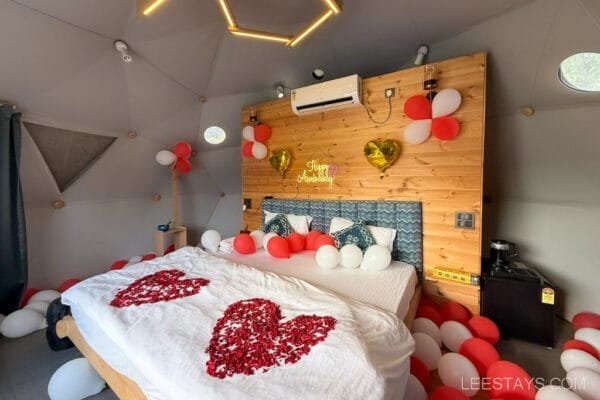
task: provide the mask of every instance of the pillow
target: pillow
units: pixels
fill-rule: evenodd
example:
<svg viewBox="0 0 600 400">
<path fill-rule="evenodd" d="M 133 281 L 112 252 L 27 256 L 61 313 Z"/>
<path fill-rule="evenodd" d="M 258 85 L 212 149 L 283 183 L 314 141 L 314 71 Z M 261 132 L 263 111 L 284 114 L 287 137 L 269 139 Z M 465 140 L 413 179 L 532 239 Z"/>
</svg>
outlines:
<svg viewBox="0 0 600 400">
<path fill-rule="evenodd" d="M 376 244 L 374 239 L 363 222 L 359 221 L 346 228 L 337 231 L 331 235 L 334 238 L 336 246 L 338 249 L 348 244 L 356 244 L 363 252 L 369 247 Z"/>
<path fill-rule="evenodd" d="M 313 216 L 303 215 L 285 214 L 285 216 L 295 232 L 305 235 L 309 232 L 310 225 L 313 219 Z M 265 224 L 277 215 L 277 213 L 270 212 L 265 210 Z"/>
<path fill-rule="evenodd" d="M 370 225 L 366 225 L 369 232 L 374 239 L 376 244 L 384 246 L 388 248 L 390 252 L 393 251 L 393 247 L 397 231 L 394 229 L 385 227 L 381 227 Z M 353 221 L 338 217 L 334 217 L 331 221 L 330 226 L 330 234 L 332 234 L 339 230 L 346 228 L 352 225 Z"/>
<path fill-rule="evenodd" d="M 262 230 L 266 233 L 272 232 L 284 238 L 285 238 L 289 235 L 294 231 L 292 227 L 284 214 L 277 214 L 267 222 L 265 224 Z"/>
</svg>

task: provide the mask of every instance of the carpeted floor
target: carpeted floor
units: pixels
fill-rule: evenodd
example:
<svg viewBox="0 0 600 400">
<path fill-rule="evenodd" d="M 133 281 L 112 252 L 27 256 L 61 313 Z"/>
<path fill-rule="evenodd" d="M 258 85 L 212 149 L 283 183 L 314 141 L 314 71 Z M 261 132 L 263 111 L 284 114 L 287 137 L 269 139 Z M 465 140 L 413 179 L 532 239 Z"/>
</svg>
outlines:
<svg viewBox="0 0 600 400">
<path fill-rule="evenodd" d="M 0 336 L 0 400 L 38 400 L 47 399 L 47 384 L 54 371 L 67 361 L 80 357 L 80 353 L 75 349 L 70 349 L 65 351 L 55 352 L 49 349 L 46 342 L 44 331 L 40 331 L 25 337 L 17 339 L 8 339 Z M 556 319 L 556 346 L 552 349 L 515 339 L 505 339 L 500 341 L 497 347 L 503 359 L 514 362 L 522 366 L 534 377 L 542 378 L 548 381 L 553 378 L 563 378 L 564 374 L 559 361 L 562 345 L 567 340 L 573 337 L 573 332 L 569 323 L 561 319 Z M 117 398 L 108 388 L 98 395 L 90 398 L 96 400 Z"/>
</svg>

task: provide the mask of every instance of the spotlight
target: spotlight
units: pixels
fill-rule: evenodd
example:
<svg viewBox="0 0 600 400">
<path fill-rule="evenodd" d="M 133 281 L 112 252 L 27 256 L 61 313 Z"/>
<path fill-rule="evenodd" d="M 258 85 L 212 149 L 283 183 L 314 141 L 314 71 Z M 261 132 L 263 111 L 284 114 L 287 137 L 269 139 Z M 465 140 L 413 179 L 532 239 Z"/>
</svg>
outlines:
<svg viewBox="0 0 600 400">
<path fill-rule="evenodd" d="M 128 53 L 128 47 L 126 43 L 124 41 L 120 40 L 115 40 L 114 45 L 115 49 L 120 53 L 124 62 L 129 63 L 133 60 L 132 56 Z"/>
<path fill-rule="evenodd" d="M 429 48 L 426 44 L 422 44 L 418 49 L 416 58 L 414 62 L 414 65 L 422 65 L 424 61 L 425 56 L 429 53 Z"/>
<path fill-rule="evenodd" d="M 283 98 L 285 95 L 285 88 L 282 84 L 276 86 L 276 93 L 278 98 Z"/>
<path fill-rule="evenodd" d="M 325 71 L 323 69 L 319 68 L 315 68 L 312 72 L 312 75 L 315 80 L 321 80 L 323 79 L 325 75 Z"/>
</svg>

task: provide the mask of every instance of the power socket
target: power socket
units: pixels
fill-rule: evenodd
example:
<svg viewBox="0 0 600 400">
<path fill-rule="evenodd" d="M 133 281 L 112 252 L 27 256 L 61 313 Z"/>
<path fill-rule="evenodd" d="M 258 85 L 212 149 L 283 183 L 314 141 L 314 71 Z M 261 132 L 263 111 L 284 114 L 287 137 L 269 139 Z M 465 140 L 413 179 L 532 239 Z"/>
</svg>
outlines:
<svg viewBox="0 0 600 400">
<path fill-rule="evenodd" d="M 385 94 L 385 98 L 390 98 L 395 96 L 395 88 L 386 88 L 384 94 Z"/>
</svg>

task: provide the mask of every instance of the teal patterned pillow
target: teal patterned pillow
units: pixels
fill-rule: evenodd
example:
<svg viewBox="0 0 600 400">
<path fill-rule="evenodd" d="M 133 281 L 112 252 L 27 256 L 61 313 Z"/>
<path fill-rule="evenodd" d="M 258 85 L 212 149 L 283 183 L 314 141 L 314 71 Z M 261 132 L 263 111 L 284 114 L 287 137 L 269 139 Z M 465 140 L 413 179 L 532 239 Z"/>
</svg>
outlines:
<svg viewBox="0 0 600 400">
<path fill-rule="evenodd" d="M 294 230 L 287 219 L 284 214 L 278 214 L 267 222 L 265 224 L 262 230 L 266 233 L 273 232 L 282 237 L 285 238 L 295 231 Z"/>
<path fill-rule="evenodd" d="M 356 244 L 363 252 L 370 246 L 376 244 L 376 243 L 363 221 L 359 221 L 348 227 L 335 232 L 330 235 L 334 238 L 337 248 L 340 248 L 347 244 Z"/>
</svg>

